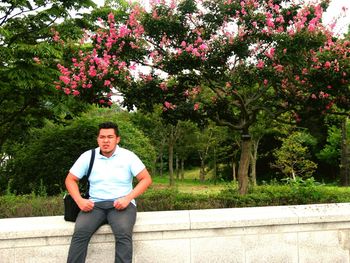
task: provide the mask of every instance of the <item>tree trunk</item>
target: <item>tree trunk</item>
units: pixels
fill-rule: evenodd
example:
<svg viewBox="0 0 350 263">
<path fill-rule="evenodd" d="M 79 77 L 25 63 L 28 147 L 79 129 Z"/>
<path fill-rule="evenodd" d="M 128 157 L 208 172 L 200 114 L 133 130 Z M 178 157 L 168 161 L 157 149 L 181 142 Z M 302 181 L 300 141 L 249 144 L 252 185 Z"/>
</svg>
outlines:
<svg viewBox="0 0 350 263">
<path fill-rule="evenodd" d="M 173 163 L 174 147 L 174 128 L 172 125 L 170 128 L 168 144 L 168 158 L 169 176 L 169 182 L 170 186 L 174 186 L 175 184 L 173 167 Z"/>
<path fill-rule="evenodd" d="M 204 182 L 205 180 L 205 167 L 204 158 L 201 158 L 200 171 L 199 177 L 200 181 L 200 182 Z"/>
<path fill-rule="evenodd" d="M 260 138 L 259 138 L 252 141 L 251 142 L 251 146 L 252 148 L 250 152 L 250 177 L 251 181 L 254 186 L 257 185 L 256 180 L 256 162 L 258 159 L 258 150 L 259 146 Z"/>
<path fill-rule="evenodd" d="M 176 179 L 178 180 L 180 175 L 179 164 L 179 159 L 178 154 L 176 154 L 175 159 L 176 159 L 175 164 L 176 175 Z"/>
<path fill-rule="evenodd" d="M 153 162 L 153 166 L 151 170 L 151 174 L 154 175 L 157 173 L 157 160 L 156 158 Z"/>
<path fill-rule="evenodd" d="M 181 176 L 181 180 L 184 180 L 184 162 L 185 162 L 184 158 L 181 158 L 181 174 L 180 172 Z"/>
<path fill-rule="evenodd" d="M 257 185 L 256 174 L 256 162 L 251 154 L 250 162 L 251 160 L 250 171 L 250 180 L 253 186 L 256 186 Z"/>
<path fill-rule="evenodd" d="M 252 184 L 255 186 L 257 185 L 256 172 L 256 164 L 257 160 L 258 152 L 259 139 L 256 140 L 251 142 L 252 146 L 252 150 L 250 153 L 250 162 L 251 160 L 250 167 L 250 176 Z"/>
<path fill-rule="evenodd" d="M 249 177 L 248 179 L 249 168 L 250 150 L 251 140 L 249 135 L 243 135 L 242 138 L 242 143 L 240 161 L 238 171 L 238 175 L 239 193 L 240 195 L 244 195 L 248 193 L 248 189 Z"/>
<path fill-rule="evenodd" d="M 217 161 L 216 154 L 216 150 L 214 147 L 214 151 L 213 164 L 213 173 L 212 177 L 214 181 L 215 185 L 217 181 Z"/>
<path fill-rule="evenodd" d="M 237 181 L 236 170 L 236 163 L 233 159 L 232 166 L 232 173 L 233 181 Z"/>
<path fill-rule="evenodd" d="M 341 156 L 340 173 L 341 185 L 344 186 L 349 186 L 349 173 L 350 169 L 349 164 L 349 151 L 348 147 L 347 130 L 347 118 L 344 118 L 342 125 L 342 132 L 341 151 Z"/>
<path fill-rule="evenodd" d="M 160 167 L 159 170 L 160 168 L 159 172 L 161 173 L 159 173 L 162 178 L 163 174 L 164 163 L 163 158 L 163 151 L 160 156 Z"/>
</svg>

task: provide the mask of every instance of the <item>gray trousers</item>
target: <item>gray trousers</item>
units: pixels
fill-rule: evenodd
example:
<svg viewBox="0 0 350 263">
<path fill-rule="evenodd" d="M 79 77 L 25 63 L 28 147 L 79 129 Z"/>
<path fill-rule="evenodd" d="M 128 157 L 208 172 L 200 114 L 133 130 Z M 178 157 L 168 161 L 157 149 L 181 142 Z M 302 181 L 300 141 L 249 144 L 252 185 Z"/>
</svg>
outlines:
<svg viewBox="0 0 350 263">
<path fill-rule="evenodd" d="M 132 239 L 133 228 L 136 220 L 136 207 L 131 202 L 125 210 L 116 210 L 113 206 L 113 201 L 105 201 L 103 202 L 96 202 L 92 211 L 88 212 L 80 212 L 77 218 L 74 231 L 69 249 L 67 263 L 84 263 L 87 255 L 88 244 L 92 236 L 97 230 L 101 226 L 107 222 L 111 227 L 115 238 L 115 263 L 121 263 L 132 262 L 132 256 L 133 252 Z"/>
</svg>

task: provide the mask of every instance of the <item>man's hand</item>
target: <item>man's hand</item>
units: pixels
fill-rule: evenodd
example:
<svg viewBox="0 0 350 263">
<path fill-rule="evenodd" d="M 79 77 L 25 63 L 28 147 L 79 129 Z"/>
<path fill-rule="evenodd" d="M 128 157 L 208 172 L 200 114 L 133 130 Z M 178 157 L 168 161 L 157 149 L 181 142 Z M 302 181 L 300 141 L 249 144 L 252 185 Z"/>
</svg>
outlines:
<svg viewBox="0 0 350 263">
<path fill-rule="evenodd" d="M 78 202 L 77 203 L 77 204 L 82 211 L 87 212 L 91 211 L 92 210 L 94 206 L 94 202 L 88 199 L 80 198 Z"/>
<path fill-rule="evenodd" d="M 78 184 L 79 178 L 77 177 L 73 174 L 69 172 L 65 180 L 65 184 L 68 191 L 76 202 L 78 206 L 82 211 L 87 212 L 88 212 L 92 210 L 94 206 L 94 203 L 90 200 L 82 198 L 80 194 Z"/>
<path fill-rule="evenodd" d="M 125 196 L 126 197 L 118 198 L 118 199 L 114 201 L 114 207 L 118 210 L 122 210 L 126 208 L 127 208 L 127 207 L 131 201 L 131 199 L 129 199 L 129 198 Z"/>
</svg>

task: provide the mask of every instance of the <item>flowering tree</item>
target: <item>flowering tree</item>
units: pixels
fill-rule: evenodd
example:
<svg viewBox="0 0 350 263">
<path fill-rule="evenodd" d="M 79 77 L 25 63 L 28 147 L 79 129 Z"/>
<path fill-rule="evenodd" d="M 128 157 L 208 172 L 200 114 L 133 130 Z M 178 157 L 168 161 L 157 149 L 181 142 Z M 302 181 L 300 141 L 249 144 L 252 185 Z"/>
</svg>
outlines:
<svg viewBox="0 0 350 263">
<path fill-rule="evenodd" d="M 30 128 L 43 126 L 45 119 L 53 119 L 55 114 L 53 109 L 58 103 L 52 83 L 52 79 L 57 77 L 58 73 L 56 67 L 57 61 L 60 57 L 60 52 L 51 41 L 51 30 L 56 22 L 64 20 L 64 26 L 73 39 L 72 32 L 76 31 L 78 23 L 70 19 L 70 12 L 77 12 L 81 9 L 95 6 L 91 0 L 40 1 L 42 0 L 22 1 L 2 0 L 0 6 L 0 157 L 5 151 L 7 156 L 13 145 L 11 141 L 19 142 L 25 140 Z M 5 149 L 6 143 L 10 144 L 10 149 Z"/>
<path fill-rule="evenodd" d="M 241 132 L 242 138 L 241 157 L 238 171 L 239 191 L 242 195 L 247 192 L 250 145 L 250 127 L 254 124 L 261 113 L 269 114 L 271 118 L 276 118 L 285 112 L 293 112 L 296 121 L 310 113 L 321 114 L 347 110 L 349 101 L 349 89 L 348 84 L 350 71 L 349 54 L 349 42 L 334 38 L 332 32 L 321 24 L 322 14 L 327 6 L 327 1 L 307 5 L 301 1 L 245 0 L 240 1 L 224 0 L 184 0 L 180 2 L 154 1 L 148 11 L 135 4 L 126 22 L 116 22 L 112 14 L 96 33 L 92 35 L 92 52 L 81 52 L 69 67 L 59 66 L 62 74 L 56 88 L 79 97 L 92 90 L 102 104 L 111 103 L 111 89 L 117 89 L 124 97 L 124 105 L 131 109 L 135 106 L 140 109 L 152 110 L 155 105 L 162 104 L 164 116 L 176 119 L 181 117 L 196 118 L 205 116 L 210 118 L 219 124 Z"/>
</svg>

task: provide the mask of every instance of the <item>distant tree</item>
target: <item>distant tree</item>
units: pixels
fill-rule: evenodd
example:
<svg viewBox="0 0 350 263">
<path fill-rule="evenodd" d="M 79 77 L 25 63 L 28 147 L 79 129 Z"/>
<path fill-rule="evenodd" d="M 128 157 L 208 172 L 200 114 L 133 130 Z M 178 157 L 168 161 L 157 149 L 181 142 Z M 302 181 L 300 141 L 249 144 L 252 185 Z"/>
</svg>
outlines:
<svg viewBox="0 0 350 263">
<path fill-rule="evenodd" d="M 158 174 L 163 177 L 164 163 L 164 155 L 166 154 L 167 144 L 167 133 L 166 126 L 162 121 L 159 112 L 155 112 L 147 114 L 138 111 L 131 115 L 131 120 L 150 140 L 157 154 L 155 156 L 152 174 Z"/>
<path fill-rule="evenodd" d="M 182 121 L 179 123 L 180 127 L 180 135 L 178 140 L 175 145 L 176 165 L 175 163 L 176 177 L 178 179 L 184 179 L 185 167 L 185 163 L 188 159 L 195 160 L 197 159 L 196 153 L 198 145 L 196 139 L 196 134 L 199 130 L 195 123 L 188 121 Z M 191 166 L 195 165 L 192 163 L 187 163 Z"/>
<path fill-rule="evenodd" d="M 304 132 L 294 132 L 287 137 L 282 139 L 282 146 L 274 151 L 274 155 L 276 159 L 272 166 L 278 168 L 286 177 L 294 180 L 298 177 L 304 178 L 311 177 L 317 167 L 317 164 L 310 160 L 310 153 L 308 147 L 317 144 L 313 137 L 308 134 Z"/>
</svg>

